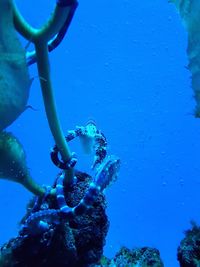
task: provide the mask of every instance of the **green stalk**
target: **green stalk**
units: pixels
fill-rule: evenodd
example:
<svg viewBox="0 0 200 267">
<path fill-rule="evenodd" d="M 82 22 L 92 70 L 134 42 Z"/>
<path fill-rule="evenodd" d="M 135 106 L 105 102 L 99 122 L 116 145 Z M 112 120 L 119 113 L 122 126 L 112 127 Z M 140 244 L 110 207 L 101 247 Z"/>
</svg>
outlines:
<svg viewBox="0 0 200 267">
<path fill-rule="evenodd" d="M 45 194 L 45 189 L 35 182 L 30 175 L 27 175 L 24 180 L 24 181 L 21 182 L 21 184 L 29 190 L 29 191 L 38 196 L 41 196 Z"/>
<path fill-rule="evenodd" d="M 38 30 L 30 25 L 23 17 L 20 13 L 14 1 L 13 2 L 13 18 L 15 27 L 18 32 L 26 39 L 30 41 L 32 41 L 32 40 L 36 34 Z"/>
<path fill-rule="evenodd" d="M 61 28 L 66 20 L 68 16 L 70 11 L 70 7 L 60 7 L 56 5 L 52 14 L 48 21 L 45 24 L 42 28 L 38 29 L 35 28 L 30 25 L 23 17 L 20 13 L 14 1 L 13 4 L 13 9 L 14 23 L 17 30 L 23 37 L 32 42 L 35 43 L 35 41 L 42 41 L 47 42 L 58 33 Z"/>
<path fill-rule="evenodd" d="M 68 145 L 65 139 L 57 114 L 56 107 L 54 99 L 53 90 L 50 76 L 49 67 L 48 53 L 47 44 L 50 39 L 57 34 L 63 25 L 69 15 L 70 7 L 62 7 L 56 6 L 52 15 L 45 25 L 40 29 L 36 29 L 30 26 L 25 20 L 22 16 L 14 3 L 13 2 L 14 22 L 16 28 L 24 37 L 29 40 L 35 44 L 38 71 L 39 75 L 45 109 L 50 129 L 54 138 L 56 144 L 60 152 L 63 161 L 68 161 L 71 157 L 71 153 Z M 65 184 L 68 184 L 72 182 L 74 173 L 72 169 L 66 171 L 65 180 Z"/>
<path fill-rule="evenodd" d="M 47 117 L 50 129 L 60 152 L 63 161 L 68 161 L 71 157 L 71 153 L 60 125 L 56 110 L 56 105 L 54 99 L 53 90 L 50 76 L 48 60 L 48 51 L 47 44 L 43 42 L 38 41 L 35 45 L 36 52 L 37 58 L 37 63 L 40 80 L 40 84 L 41 86 L 44 104 Z M 73 178 L 73 172 L 74 171 L 71 170 L 67 171 L 66 183 L 71 182 Z"/>
</svg>

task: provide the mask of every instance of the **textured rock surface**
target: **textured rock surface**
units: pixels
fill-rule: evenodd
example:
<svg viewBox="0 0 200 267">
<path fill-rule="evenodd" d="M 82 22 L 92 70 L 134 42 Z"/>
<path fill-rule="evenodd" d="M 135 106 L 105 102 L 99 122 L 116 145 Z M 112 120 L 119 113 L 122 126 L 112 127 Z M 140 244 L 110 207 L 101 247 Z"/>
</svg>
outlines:
<svg viewBox="0 0 200 267">
<path fill-rule="evenodd" d="M 106 204 L 104 196 L 101 193 L 92 207 L 87 210 L 85 214 L 69 221 L 64 220 L 59 223 L 51 223 L 49 229 L 41 234 L 36 234 L 32 236 L 19 236 L 11 240 L 1 248 L 1 259 L 0 266 L 4 267 L 19 266 L 27 267 L 35 266 L 39 267 L 48 266 L 70 267 L 75 266 L 89 266 L 99 262 L 103 253 L 103 247 L 105 243 L 105 238 L 109 227 L 108 219 L 105 213 Z M 71 186 L 66 194 L 66 198 L 68 206 L 75 206 L 83 196 L 91 179 L 87 174 L 76 172 L 77 183 Z M 48 205 L 48 208 L 57 208 L 55 199 L 50 199 L 43 205 Z M 23 218 L 22 223 L 28 215 Z M 29 212 L 31 203 L 28 209 Z"/>
<path fill-rule="evenodd" d="M 196 267 L 200 266 L 200 227 L 198 226 L 193 222 L 192 221 L 192 226 L 190 230 L 185 231 L 185 237 L 181 242 L 179 247 L 178 248 L 178 252 L 177 256 L 181 267 Z"/>
<path fill-rule="evenodd" d="M 101 262 L 98 266 L 97 264 L 96 267 L 124 267 L 164 267 L 163 263 L 160 257 L 160 254 L 158 250 L 154 248 L 145 247 L 139 248 L 135 248 L 131 250 L 125 247 L 122 247 L 116 254 L 113 259 L 109 259 L 105 257 L 102 257 Z"/>
</svg>

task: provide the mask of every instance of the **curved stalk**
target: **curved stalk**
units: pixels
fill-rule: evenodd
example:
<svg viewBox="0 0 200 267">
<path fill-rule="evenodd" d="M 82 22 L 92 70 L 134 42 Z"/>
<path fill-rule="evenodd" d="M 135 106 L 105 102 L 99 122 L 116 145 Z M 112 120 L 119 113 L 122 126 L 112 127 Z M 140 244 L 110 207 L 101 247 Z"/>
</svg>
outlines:
<svg viewBox="0 0 200 267">
<path fill-rule="evenodd" d="M 20 183 L 25 187 L 31 192 L 36 195 L 41 196 L 45 194 L 45 189 L 40 185 L 35 182 L 30 175 L 27 175 L 26 180 L 25 178 L 23 182 Z"/>
<path fill-rule="evenodd" d="M 33 39 L 37 32 L 37 29 L 31 26 L 23 17 L 20 13 L 14 1 L 13 2 L 13 18 L 15 27 L 18 32 L 26 39 L 30 41 Z"/>
<path fill-rule="evenodd" d="M 48 50 L 47 43 L 37 41 L 35 44 L 37 59 L 37 63 L 40 80 L 40 84 L 41 86 L 44 104 L 47 117 L 50 129 L 57 145 L 61 155 L 63 161 L 68 161 L 71 157 L 71 153 L 60 125 L 56 110 L 56 105 L 54 99 L 53 90 L 50 75 L 49 69 Z M 72 181 L 73 177 L 73 170 L 68 170 L 67 173 L 66 181 L 67 183 Z"/>
<path fill-rule="evenodd" d="M 14 24 L 17 30 L 22 36 L 28 40 L 29 40 L 34 43 L 39 40 L 40 41 L 48 42 L 51 38 L 57 34 L 64 24 L 66 20 L 70 13 L 71 7 L 72 6 L 61 7 L 57 5 L 56 5 L 52 14 L 48 21 L 45 24 L 42 28 L 38 29 L 35 28 L 30 25 L 23 17 L 20 13 L 15 3 L 13 3 Z"/>
<path fill-rule="evenodd" d="M 42 91 L 43 99 L 46 113 L 50 129 L 54 138 L 56 144 L 60 152 L 63 161 L 68 161 L 71 157 L 71 153 L 68 146 L 61 128 L 59 120 L 57 115 L 52 86 L 49 69 L 48 50 L 48 41 L 56 34 L 57 34 L 62 27 L 70 13 L 71 6 L 61 7 L 57 5 L 56 6 L 52 15 L 45 25 L 40 29 L 36 29 L 30 26 L 22 16 L 17 8 L 15 4 L 13 4 L 14 20 L 15 26 L 16 28 L 22 36 L 34 43 L 36 52 L 38 70 L 40 79 L 40 83 Z M 66 185 L 71 182 L 73 178 L 73 169 L 71 169 L 66 171 L 65 180 Z"/>
</svg>

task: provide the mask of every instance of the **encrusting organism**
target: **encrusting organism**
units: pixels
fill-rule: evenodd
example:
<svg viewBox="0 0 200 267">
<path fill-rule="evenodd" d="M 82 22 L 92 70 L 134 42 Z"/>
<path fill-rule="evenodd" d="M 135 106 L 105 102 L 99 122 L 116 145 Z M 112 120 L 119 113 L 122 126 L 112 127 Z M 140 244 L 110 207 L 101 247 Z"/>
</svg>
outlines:
<svg viewBox="0 0 200 267">
<path fill-rule="evenodd" d="M 87 126 L 77 126 L 75 130 L 72 130 L 68 131 L 68 135 L 65 137 L 67 142 L 68 142 L 78 137 L 79 137 L 80 140 L 85 153 L 91 153 L 93 150 L 95 153 L 94 161 L 91 168 L 94 169 L 98 167 L 103 161 L 105 158 L 107 154 L 107 142 L 105 137 L 101 131 L 97 129 L 96 125 L 93 121 L 89 121 L 86 125 Z M 67 168 L 66 163 L 66 162 L 61 161 L 59 158 L 59 151 L 56 145 L 55 145 L 51 153 L 51 158 L 54 164 L 58 167 L 63 170 Z M 74 153 L 72 159 L 70 163 L 73 167 L 76 163 L 76 157 Z"/>
<path fill-rule="evenodd" d="M 51 266 L 52 262 L 60 267 L 75 266 L 90 266 L 89 263 L 98 263 L 102 255 L 102 249 L 105 241 L 105 237 L 108 230 L 108 220 L 105 211 L 105 201 L 103 192 L 110 184 L 116 180 L 120 166 L 120 162 L 119 158 L 113 155 L 108 155 L 106 150 L 105 156 L 99 159 L 99 163 L 95 168 L 95 174 L 93 178 L 76 170 L 73 182 L 70 186 L 64 184 L 64 171 L 58 174 L 53 186 L 44 186 L 45 194 L 41 196 L 36 196 L 29 207 L 27 214 L 22 221 L 19 234 L 16 238 L 11 240 L 2 247 L 0 260 L 2 259 L 3 263 L 0 267 L 9 267 L 10 261 L 20 263 L 13 266 L 17 267 L 30 261 L 32 262 L 26 266 Z M 76 127 L 85 133 L 85 143 L 92 139 L 86 137 L 86 127 Z M 93 137 L 94 141 L 89 144 L 93 144 L 93 148 L 99 148 L 100 144 L 95 143 L 100 139 L 95 139 L 95 134 Z M 69 131 L 69 136 L 72 136 L 73 131 Z M 34 247 L 38 254 L 34 254 Z M 25 256 L 21 253 L 25 251 Z M 100 133 L 98 129 L 96 133 Z M 42 254 L 38 253 L 39 250 Z M 106 137 L 101 133 L 103 137 Z"/>
<path fill-rule="evenodd" d="M 57 0 L 54 10 L 50 18 L 44 26 L 38 29 L 34 28 L 23 18 L 13 0 L 2 0 L 0 4 L 0 19 L 2 23 L 0 43 L 1 52 L 0 93 L 0 100 L 2 104 L 0 108 L 0 178 L 10 180 L 21 184 L 36 196 L 28 207 L 27 212 L 21 222 L 21 226 L 18 236 L 12 239 L 1 247 L 0 260 L 0 267 L 37 266 L 57 266 L 61 267 L 72 266 L 86 266 L 99 262 L 102 254 L 109 223 L 105 211 L 106 203 L 103 191 L 117 178 L 121 162 L 117 156 L 107 154 L 107 140 L 101 131 L 97 129 L 96 124 L 90 120 L 85 126 L 78 126 L 65 137 L 58 118 L 49 68 L 49 52 L 56 48 L 64 38 L 78 4 L 76 0 Z M 51 132 L 54 138 L 55 145 L 51 152 L 52 162 L 61 170 L 52 186 L 43 186 L 36 183 L 31 176 L 26 160 L 26 155 L 21 143 L 12 133 L 6 132 L 5 128 L 15 121 L 20 114 L 26 109 L 31 81 L 28 71 L 28 66 L 35 63 L 37 64 L 42 93 L 46 114 Z M 95 153 L 91 168 L 94 173 L 92 177 L 75 169 L 77 158 L 76 154 L 70 150 L 68 142 L 75 138 L 79 138 L 85 153 Z M 16 31 L 34 45 L 34 50 L 26 52 L 18 41 Z M 6 32 L 3 28 L 7 20 L 10 30 Z M 8 34 L 13 34 L 12 38 L 6 38 Z M 4 90 L 8 85 L 8 91 Z M 17 90 L 21 90 L 19 95 Z"/>
<path fill-rule="evenodd" d="M 75 207 L 69 207 L 66 202 L 65 198 L 64 189 L 64 172 L 61 173 L 56 180 L 56 193 L 57 204 L 60 209 L 49 209 L 41 211 L 34 212 L 34 207 L 33 211 L 27 219 L 24 225 L 26 229 L 30 228 L 35 230 L 30 230 L 30 232 L 36 233 L 42 229 L 46 230 L 46 226 L 48 229 L 48 222 L 59 222 L 59 218 L 64 218 L 69 219 L 78 215 L 80 215 L 93 204 L 99 193 L 109 186 L 109 184 L 116 180 L 118 173 L 120 165 L 120 159 L 113 155 L 107 155 L 107 152 L 105 148 L 105 144 L 107 144 L 105 137 L 100 131 L 96 129 L 95 134 L 91 136 L 91 133 L 87 131 L 88 125 L 85 126 L 77 127 L 75 131 L 69 131 L 66 139 L 68 142 L 79 136 L 85 137 L 85 144 L 91 141 L 90 138 L 95 141 L 90 143 L 93 144 L 93 148 L 96 149 L 95 154 L 95 161 L 92 168 L 96 167 L 96 173 L 93 179 L 89 185 L 89 187 L 83 198 L 80 201 Z M 68 168 L 64 163 L 59 161 L 57 154 L 56 146 L 52 149 L 51 156 L 52 160 L 59 168 L 63 169 Z M 101 154 L 98 154 L 98 150 L 105 149 L 104 157 L 100 157 Z M 50 195 L 51 191 L 48 186 L 48 192 Z M 101 140 L 100 135 L 105 142 L 98 141 Z M 98 138 L 95 138 L 97 134 Z"/>
</svg>

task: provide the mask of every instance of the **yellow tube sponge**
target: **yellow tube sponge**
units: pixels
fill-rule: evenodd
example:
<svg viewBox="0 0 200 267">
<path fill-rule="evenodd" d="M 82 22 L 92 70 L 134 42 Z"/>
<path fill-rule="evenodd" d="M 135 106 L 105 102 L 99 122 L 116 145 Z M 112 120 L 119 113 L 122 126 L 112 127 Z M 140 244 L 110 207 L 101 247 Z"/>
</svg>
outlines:
<svg viewBox="0 0 200 267">
<path fill-rule="evenodd" d="M 196 102 L 195 115 L 196 117 L 200 117 L 200 1 L 198 0 L 171 0 L 170 2 L 174 3 L 176 6 L 184 24 L 188 32 L 188 44 L 187 51 L 189 62 L 188 67 L 192 75 L 192 87 L 194 91 L 194 95 Z"/>
<path fill-rule="evenodd" d="M 31 83 L 29 76 L 28 69 L 26 64 L 25 51 L 22 46 L 17 37 L 13 22 L 13 5 L 11 0 L 1 0 L 0 3 L 0 132 L 4 129 L 17 119 L 18 116 L 25 110 L 27 103 L 29 95 L 29 91 Z"/>
<path fill-rule="evenodd" d="M 29 171 L 26 162 L 26 156 L 23 148 L 19 141 L 10 133 L 5 132 L 1 132 L 0 135 L 0 179 L 7 179 L 21 184 L 27 188 L 28 190 L 37 195 L 42 195 L 44 192 L 44 188 L 41 187 L 34 182 L 29 173 Z"/>
</svg>

